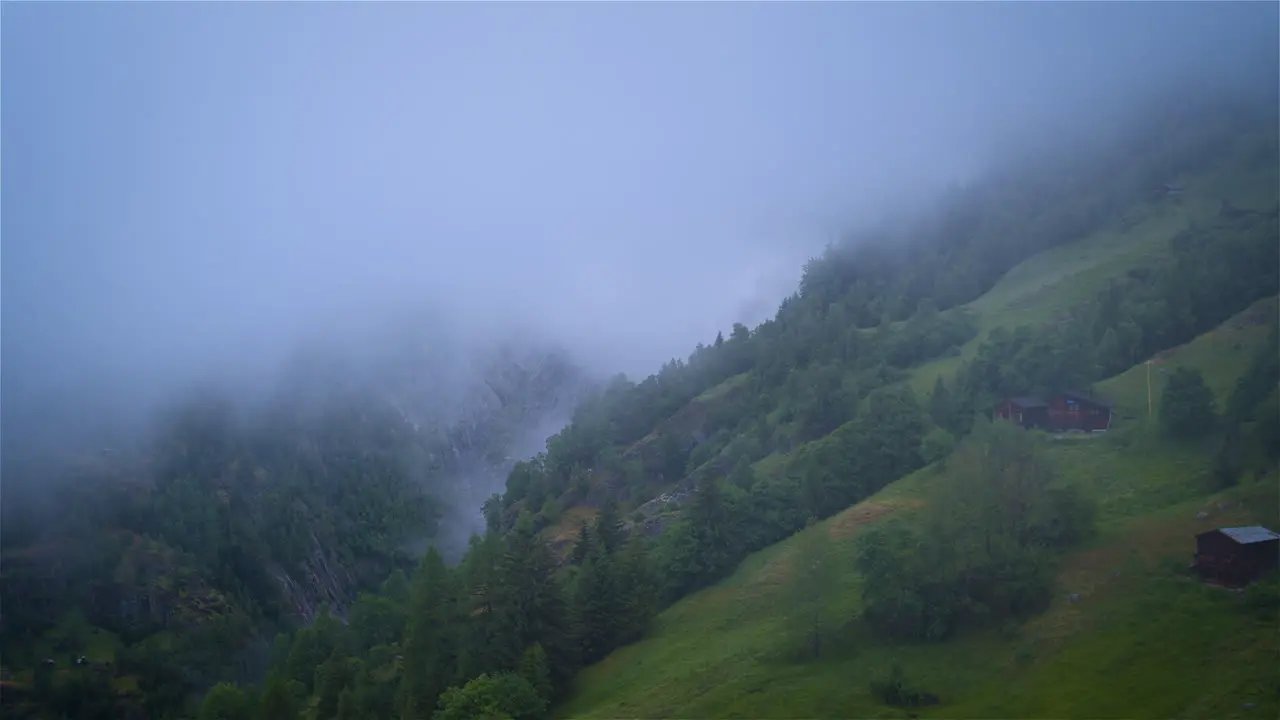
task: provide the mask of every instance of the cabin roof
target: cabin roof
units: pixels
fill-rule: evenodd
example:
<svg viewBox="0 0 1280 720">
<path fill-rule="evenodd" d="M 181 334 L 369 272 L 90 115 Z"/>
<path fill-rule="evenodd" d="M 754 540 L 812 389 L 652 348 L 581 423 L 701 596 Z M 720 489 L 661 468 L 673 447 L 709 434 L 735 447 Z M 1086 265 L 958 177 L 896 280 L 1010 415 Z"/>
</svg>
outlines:
<svg viewBox="0 0 1280 720">
<path fill-rule="evenodd" d="M 1023 408 L 1028 408 L 1047 407 L 1047 403 L 1041 398 L 1029 396 L 1009 398 L 1008 402 L 1019 406 Z"/>
<path fill-rule="evenodd" d="M 1089 394 L 1084 392 L 1076 391 L 1064 391 L 1060 395 L 1080 401 L 1082 401 L 1103 407 L 1110 408 L 1114 408 L 1114 403 L 1104 399 Z"/>
<path fill-rule="evenodd" d="M 1221 528 L 1217 530 L 1240 544 L 1250 544 L 1280 539 L 1280 535 L 1264 527 L 1252 526 Z"/>
</svg>

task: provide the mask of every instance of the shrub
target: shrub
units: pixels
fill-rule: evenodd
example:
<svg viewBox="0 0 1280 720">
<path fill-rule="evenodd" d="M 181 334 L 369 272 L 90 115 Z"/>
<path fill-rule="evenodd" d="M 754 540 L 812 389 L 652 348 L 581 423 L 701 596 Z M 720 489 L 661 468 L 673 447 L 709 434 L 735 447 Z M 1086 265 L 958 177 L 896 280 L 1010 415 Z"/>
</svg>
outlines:
<svg viewBox="0 0 1280 720">
<path fill-rule="evenodd" d="M 941 428 L 935 428 L 924 436 L 921 445 L 921 455 L 926 465 L 941 461 L 950 455 L 956 446 L 956 439 L 950 432 Z"/>
<path fill-rule="evenodd" d="M 903 669 L 900 663 L 894 662 L 886 678 L 872 679 L 870 686 L 872 694 L 886 704 L 901 707 L 914 707 L 938 704 L 939 700 L 937 696 L 932 693 L 923 691 L 911 685 L 907 680 Z"/>
<path fill-rule="evenodd" d="M 1176 439 L 1189 439 L 1204 436 L 1214 427 L 1216 414 L 1212 392 L 1207 386 L 1199 371 L 1191 368 L 1181 367 L 1174 371 L 1161 395 L 1160 422 L 1163 431 L 1169 436 Z"/>
<path fill-rule="evenodd" d="M 1244 601 L 1246 609 L 1260 620 L 1268 620 L 1273 621 L 1280 613 L 1280 578 L 1274 576 L 1254 583 L 1247 588 L 1244 594 Z"/>
</svg>

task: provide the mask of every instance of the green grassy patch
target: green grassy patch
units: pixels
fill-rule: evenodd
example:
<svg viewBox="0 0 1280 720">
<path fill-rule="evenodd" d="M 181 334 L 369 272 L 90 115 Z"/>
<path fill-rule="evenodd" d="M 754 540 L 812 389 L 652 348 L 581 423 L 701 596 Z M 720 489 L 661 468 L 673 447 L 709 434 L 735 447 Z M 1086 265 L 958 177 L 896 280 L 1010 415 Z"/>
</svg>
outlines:
<svg viewBox="0 0 1280 720">
<path fill-rule="evenodd" d="M 1121 413 L 1137 418 L 1148 416 L 1148 382 L 1150 389 L 1150 416 L 1158 418 L 1161 394 L 1169 376 L 1179 367 L 1189 367 L 1199 370 L 1216 397 L 1219 409 L 1223 407 L 1238 378 L 1247 370 L 1255 354 L 1267 341 L 1270 332 L 1280 319 L 1280 301 L 1274 296 L 1258 302 L 1215 329 L 1184 345 L 1162 352 L 1148 364 L 1140 364 L 1119 375 L 1098 384 L 1099 392 L 1116 402 Z"/>
<path fill-rule="evenodd" d="M 709 403 L 724 397 L 733 391 L 741 387 L 749 380 L 749 373 L 741 373 L 725 380 L 696 397 L 693 402 Z"/>
<path fill-rule="evenodd" d="M 1109 281 L 1133 269 L 1152 266 L 1166 251 L 1168 241 L 1191 223 L 1205 223 L 1216 215 L 1223 200 L 1243 209 L 1264 210 L 1274 207 L 1277 169 L 1271 159 L 1275 153 L 1258 152 L 1258 145 L 1269 141 L 1264 138 L 1243 137 L 1235 151 L 1205 175 L 1186 179 L 1186 196 L 1179 202 L 1164 200 L 1135 206 L 1124 214 L 1133 222 L 1103 228 L 1080 241 L 1039 253 L 1011 269 L 990 291 L 966 306 L 978 319 L 979 333 L 961 348 L 961 355 L 936 359 L 912 369 L 910 384 L 923 398 L 932 388 L 937 377 L 952 378 L 962 363 L 972 358 L 987 335 L 995 328 L 1049 323 L 1082 303 L 1091 302 Z"/>
</svg>

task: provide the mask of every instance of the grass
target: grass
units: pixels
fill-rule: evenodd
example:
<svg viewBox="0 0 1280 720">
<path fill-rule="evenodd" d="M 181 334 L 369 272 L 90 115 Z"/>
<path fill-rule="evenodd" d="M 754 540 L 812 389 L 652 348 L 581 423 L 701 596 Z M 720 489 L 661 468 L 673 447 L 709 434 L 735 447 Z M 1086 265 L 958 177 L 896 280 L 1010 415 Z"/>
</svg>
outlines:
<svg viewBox="0 0 1280 720">
<path fill-rule="evenodd" d="M 942 705 L 913 711 L 924 717 L 1163 717 L 1266 718 L 1280 716 L 1280 619 L 1250 611 L 1243 595 L 1201 584 L 1185 575 L 1196 533 L 1216 526 L 1253 523 L 1280 526 L 1280 478 L 1275 473 L 1220 493 L 1209 492 L 1210 453 L 1203 447 L 1173 445 L 1161 439 L 1147 417 L 1146 365 L 1140 365 L 1099 385 L 1127 417 L 1111 432 L 1070 441 L 1043 439 L 1062 481 L 1081 487 L 1098 502 L 1098 537 L 1064 558 L 1050 610 L 1022 624 L 969 632 L 941 644 L 891 644 L 869 637 L 854 620 L 859 610 L 860 580 L 852 570 L 854 542 L 863 529 L 881 522 L 910 522 L 947 473 L 931 466 L 900 480 L 863 502 L 805 532 L 829 532 L 835 540 L 836 562 L 846 569 L 826 608 L 842 624 L 826 641 L 824 656 L 815 662 L 796 659 L 799 640 L 789 631 L 787 584 L 795 537 L 748 557 L 729 579 L 679 601 L 657 618 L 649 636 L 581 672 L 571 699 L 555 711 L 557 718 L 720 717 L 730 718 L 907 717 L 909 712 L 880 704 L 868 684 L 899 661 L 912 684 L 941 696 Z M 1035 257 L 1009 273 L 993 291 L 970 306 L 982 317 L 983 329 L 1045 320 L 1087 297 L 1108 278 L 1150 260 L 1200 206 L 1152 210 L 1122 238 L 1116 230 Z M 1272 297 L 1187 345 L 1160 354 L 1151 377 L 1155 411 L 1164 377 L 1157 369 L 1187 366 L 1200 370 L 1222 404 L 1277 320 L 1277 299 Z M 923 393 L 959 359 L 951 358 L 916 369 L 913 385 Z M 757 467 L 764 472 L 780 459 L 765 459 Z"/>
<path fill-rule="evenodd" d="M 1013 328 L 1050 322 L 1080 305 L 1092 301 L 1111 279 L 1120 277 L 1132 269 L 1150 266 L 1167 251 L 1167 241 L 1193 222 L 1207 222 L 1217 214 L 1221 200 L 1228 200 L 1240 208 L 1264 210 L 1274 206 L 1277 169 L 1269 160 L 1274 153 L 1257 153 L 1258 138 L 1242 138 L 1236 152 L 1204 175 L 1186 181 L 1187 194 L 1180 203 L 1164 200 L 1131 208 L 1128 214 L 1136 219 L 1127 229 L 1119 226 L 1104 227 L 1081 241 L 1054 248 L 1032 257 L 1011 269 L 989 292 L 965 306 L 977 317 L 979 333 L 961 348 L 960 356 L 940 358 L 914 368 L 909 383 L 919 396 L 925 398 L 939 375 L 951 380 L 962 363 L 972 358 L 990 331 L 998 327 Z"/>
<path fill-rule="evenodd" d="M 1246 371 L 1254 356 L 1267 341 L 1270 332 L 1280 320 L 1280 299 L 1273 297 L 1258 302 L 1212 331 L 1184 345 L 1165 351 L 1153 358 L 1150 367 L 1140 364 L 1098 385 L 1098 391 L 1116 402 L 1121 412 L 1135 416 L 1148 414 L 1148 374 L 1150 378 L 1151 413 L 1158 417 L 1160 397 L 1168 377 L 1179 367 L 1191 367 L 1199 370 L 1218 401 L 1219 409 L 1226 402 L 1237 378 Z"/>
<path fill-rule="evenodd" d="M 1277 496 L 1275 477 L 1210 498 L 1213 502 L 1189 501 L 1115 528 L 1099 546 L 1071 557 L 1060 578 L 1083 596 L 1079 603 L 1062 603 L 1024 628 L 1029 642 L 1048 651 L 1013 677 L 994 678 L 946 710 L 949 717 L 975 717 L 1276 717 L 1280 712 L 1280 637 L 1276 620 L 1250 613 L 1242 595 L 1204 584 L 1173 570 L 1189 557 L 1191 536 L 1217 526 L 1258 522 L 1275 525 Z M 1195 511 L 1202 507 L 1214 511 L 1202 520 Z"/>
<path fill-rule="evenodd" d="M 899 713 L 872 698 L 867 684 L 899 660 L 911 681 L 943 697 L 943 706 L 920 711 L 925 717 L 1276 717 L 1280 710 L 1277 622 L 1248 614 L 1237 594 L 1199 584 L 1175 570 L 1189 561 L 1194 533 L 1217 526 L 1253 522 L 1276 524 L 1280 495 L 1274 476 L 1216 495 L 1195 494 L 1196 473 L 1180 462 L 1155 463 L 1149 472 L 1130 473 L 1133 456 L 1111 451 L 1080 466 L 1082 446 L 1060 446 L 1050 449 L 1058 464 L 1074 473 L 1118 480 L 1096 483 L 1103 500 L 1099 538 L 1067 558 L 1058 577 L 1058 597 L 1049 611 L 1015 630 L 983 630 L 937 645 L 889 645 L 867 637 L 851 622 L 828 639 L 828 655 L 816 663 L 793 660 L 798 641 L 787 631 L 787 580 L 794 540 L 785 541 L 747 559 L 733 576 L 676 604 L 659 618 L 652 634 L 581 673 L 574 698 L 556 714 L 560 717 L 888 717 Z M 853 541 L 864 527 L 893 518 L 908 522 L 932 483 L 945 481 L 945 474 L 925 469 L 809 531 L 833 533 L 842 565 L 852 567 Z M 833 618 L 854 619 L 859 605 L 859 579 L 849 571 L 827 607 Z M 1153 496 L 1144 503 L 1125 500 L 1144 489 Z M 1180 490 L 1170 495 L 1161 490 L 1171 482 Z M 1078 603 L 1066 599 L 1073 592 L 1082 596 Z M 1247 715 L 1243 702 L 1256 705 Z"/>
</svg>

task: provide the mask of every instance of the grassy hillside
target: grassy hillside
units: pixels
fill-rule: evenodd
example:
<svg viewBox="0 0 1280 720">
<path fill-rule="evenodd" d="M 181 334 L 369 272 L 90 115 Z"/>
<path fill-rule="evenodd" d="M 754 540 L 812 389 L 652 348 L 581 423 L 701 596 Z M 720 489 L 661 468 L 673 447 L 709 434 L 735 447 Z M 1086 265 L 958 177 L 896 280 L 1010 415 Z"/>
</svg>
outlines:
<svg viewBox="0 0 1280 720">
<path fill-rule="evenodd" d="M 924 714 L 969 716 L 1275 711 L 1274 682 L 1260 661 L 1241 670 L 1227 655 L 1260 654 L 1275 624 L 1260 623 L 1254 594 L 1211 593 L 1180 575 L 1194 530 L 1255 515 L 1273 523 L 1276 477 L 1256 477 L 1265 460 L 1280 460 L 1280 425 L 1259 408 L 1277 407 L 1274 366 L 1256 348 L 1275 323 L 1280 221 L 1274 106 L 1243 111 L 1192 96 L 1149 109 L 1112 140 L 1057 147 L 1018 160 L 949 195 L 934 208 L 844 237 L 806 264 L 798 290 L 754 330 L 740 324 L 637 383 L 618 375 L 576 406 L 572 422 L 548 441 L 546 452 L 514 465 L 503 490 L 483 504 L 487 532 L 472 538 L 456 567 L 431 549 L 411 573 L 359 562 L 375 592 L 337 599 L 338 618 L 317 604 L 314 623 L 277 640 L 260 689 L 214 684 L 202 702 L 201 716 L 542 718 L 548 704 L 568 716 L 906 716 L 907 711 L 881 706 L 937 700 Z M 195 422 L 188 444 L 200 450 L 174 460 L 163 502 L 146 509 L 158 534 L 202 557 L 180 566 L 242 568 L 258 542 L 241 531 L 245 502 L 265 493 L 282 512 L 261 517 L 267 538 L 322 571 L 401 544 L 397 534 L 358 520 L 396 518 L 406 505 L 363 477 L 391 466 L 357 450 L 364 437 L 381 437 L 355 420 L 329 426 L 317 441 L 332 457 L 316 468 L 302 453 L 297 479 L 347 477 L 356 487 L 304 491 L 356 516 L 325 523 L 352 551 L 334 560 L 310 551 L 318 523 L 287 514 L 298 505 L 283 482 L 263 482 L 289 470 L 250 472 L 235 443 Z M 149 717 L 187 717 L 195 710 L 191 691 L 253 668 L 215 668 L 200 654 L 226 647 L 229 626 L 144 635 L 122 625 L 113 669 L 100 654 L 50 685 L 33 673 L 26 681 L 34 703 L 53 708 L 83 701 L 85 682 L 104 708 L 119 699 L 100 681 L 112 673 L 134 678 Z M 977 419 L 1001 398 L 1097 385 L 1120 401 L 1122 419 L 1112 433 L 1050 439 Z M 202 602 L 192 583 L 159 586 L 174 571 L 154 572 L 155 552 L 84 575 L 83 604 L 121 604 L 95 591 L 106 572 L 149 598 Z M 47 615 L 41 562 L 11 574 L 6 562 L 6 620 Z M 1202 370 L 1168 375 L 1173 421 L 1163 426 L 1194 440 L 1170 443 L 1147 416 L 1147 371 L 1165 388 L 1164 372 L 1181 364 Z M 279 595 L 288 578 L 257 575 L 234 598 Z M 1228 423 L 1205 422 L 1206 396 L 1232 394 Z M 1218 673 L 1206 692 L 1189 681 L 1200 661 Z M 1198 341 L 1193 340 L 1265 296 L 1274 298 Z M 287 428 L 271 427 L 269 439 L 290 440 Z M 1187 189 L 1177 198 L 1164 191 L 1170 181 Z"/>
<path fill-rule="evenodd" d="M 1219 398 L 1226 397 L 1238 377 L 1244 373 L 1259 342 L 1265 340 L 1266 331 L 1275 324 L 1277 305 L 1276 297 L 1260 301 L 1215 329 L 1192 342 L 1160 353 L 1151 359 L 1150 368 L 1145 364 L 1139 365 L 1098 385 L 1098 390 L 1117 403 L 1122 413 L 1144 415 L 1148 413 L 1148 377 L 1151 397 L 1150 412 L 1159 414 L 1161 393 L 1170 374 L 1180 367 L 1192 367 L 1201 371 L 1206 382 Z"/>
<path fill-rule="evenodd" d="M 1164 196 L 1133 206 L 1106 226 L 1077 242 L 1043 252 L 1014 267 L 987 293 L 966 306 L 978 320 L 979 334 L 959 349 L 961 354 L 928 362 L 912 372 L 911 386 L 921 396 L 929 392 L 939 374 L 950 379 L 962 362 L 972 358 L 980 344 L 994 328 L 1052 322 L 1080 304 L 1089 302 L 1111 281 L 1136 268 L 1148 267 L 1168 250 L 1168 240 L 1189 224 L 1211 222 L 1224 200 L 1237 207 L 1261 211 L 1270 208 L 1278 199 L 1268 191 L 1276 186 L 1277 168 L 1269 160 L 1271 154 L 1257 152 L 1258 137 L 1246 137 L 1236 144 L 1234 152 L 1223 157 L 1209 172 L 1185 179 L 1186 194 L 1176 200 Z"/>
<path fill-rule="evenodd" d="M 798 661 L 794 633 L 788 630 L 788 584 L 798 541 L 804 533 L 830 533 L 843 572 L 827 604 L 834 617 L 853 618 L 858 610 L 860 581 L 852 570 L 853 540 L 869 526 L 887 522 L 911 523 L 948 472 L 926 467 L 817 526 L 748 558 L 729 579 L 682 600 L 658 617 L 650 636 L 581 672 L 574 696 L 557 711 L 560 717 L 805 717 L 906 716 L 905 711 L 885 706 L 870 693 L 869 683 L 899 661 L 911 682 L 939 695 L 943 704 L 914 711 L 924 717 L 1276 717 L 1280 712 L 1280 625 L 1273 611 L 1252 610 L 1256 589 L 1242 594 L 1202 585 L 1183 572 L 1194 550 L 1194 533 L 1217 526 L 1258 522 L 1273 526 L 1280 523 L 1280 489 L 1275 472 L 1217 494 L 1208 491 L 1209 455 L 1200 448 L 1168 444 L 1139 413 L 1129 425 L 1110 434 L 1073 440 L 1041 440 L 1064 481 L 1085 489 L 1098 503 L 1098 534 L 1089 544 L 1069 554 L 1057 574 L 1057 593 L 1048 611 L 1024 623 L 963 635 L 941 644 L 892 644 L 868 637 L 858 624 L 845 623 L 820 661 Z M 1276 322 L 1277 300 L 1272 297 L 1189 344 L 1163 354 L 1164 362 L 1200 369 L 1220 404 Z M 1100 384 L 1127 409 L 1146 408 L 1145 364 Z M 1051 267 L 1039 257 L 1026 265 Z"/>
</svg>

